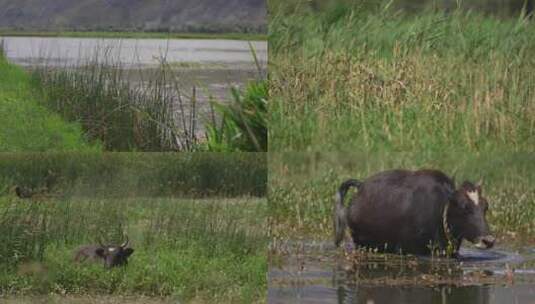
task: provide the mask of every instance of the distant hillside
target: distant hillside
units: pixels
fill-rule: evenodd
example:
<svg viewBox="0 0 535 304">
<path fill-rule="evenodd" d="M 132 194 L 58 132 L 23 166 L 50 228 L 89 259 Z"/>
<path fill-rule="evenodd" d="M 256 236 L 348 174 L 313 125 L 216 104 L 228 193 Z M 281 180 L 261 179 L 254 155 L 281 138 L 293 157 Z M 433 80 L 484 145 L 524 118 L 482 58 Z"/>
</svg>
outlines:
<svg viewBox="0 0 535 304">
<path fill-rule="evenodd" d="M 0 28 L 22 30 L 45 30 L 58 31 L 65 30 L 88 31 L 162 31 L 185 32 L 206 32 L 210 33 L 231 32 L 267 33 L 266 0 L 38 0 L 0 0 Z"/>
</svg>

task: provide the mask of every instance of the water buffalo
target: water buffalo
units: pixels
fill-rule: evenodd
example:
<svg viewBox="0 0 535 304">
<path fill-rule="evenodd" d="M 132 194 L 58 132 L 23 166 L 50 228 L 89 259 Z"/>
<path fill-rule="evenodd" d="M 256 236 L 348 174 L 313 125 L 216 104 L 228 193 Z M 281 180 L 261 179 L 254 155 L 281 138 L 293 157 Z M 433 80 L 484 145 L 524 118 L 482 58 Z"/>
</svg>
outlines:
<svg viewBox="0 0 535 304">
<path fill-rule="evenodd" d="M 334 215 L 335 243 L 338 247 L 344 236 L 346 227 L 349 226 L 353 241 L 358 246 L 373 248 L 383 252 L 397 253 L 430 254 L 436 250 L 441 254 L 450 254 L 456 257 L 463 238 L 473 243 L 477 248 L 484 249 L 493 247 L 495 239 L 490 233 L 485 217 L 488 207 L 488 202 L 482 195 L 481 185 L 465 181 L 456 190 L 454 181 L 442 172 L 435 170 L 392 170 L 379 173 L 361 182 L 355 179 L 349 179 L 340 186 L 336 196 Z M 345 207 L 343 203 L 345 195 L 350 187 L 355 187 L 358 191 L 354 195 L 349 206 Z"/>
<path fill-rule="evenodd" d="M 117 266 L 122 266 L 128 264 L 128 258 L 135 250 L 127 246 L 129 242 L 128 238 L 126 238 L 126 241 L 122 244 L 118 246 L 112 245 L 103 245 L 101 241 L 98 245 L 88 245 L 80 247 L 76 250 L 74 260 L 77 262 L 82 262 L 86 260 L 93 262 L 99 262 L 103 263 L 106 268 L 109 268 Z"/>
</svg>

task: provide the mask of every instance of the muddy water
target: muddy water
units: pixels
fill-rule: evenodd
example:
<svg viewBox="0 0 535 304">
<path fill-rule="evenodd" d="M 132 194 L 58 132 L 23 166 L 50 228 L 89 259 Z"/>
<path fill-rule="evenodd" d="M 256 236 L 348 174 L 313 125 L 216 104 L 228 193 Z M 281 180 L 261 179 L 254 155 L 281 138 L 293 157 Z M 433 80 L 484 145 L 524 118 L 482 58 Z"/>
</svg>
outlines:
<svg viewBox="0 0 535 304">
<path fill-rule="evenodd" d="M 393 303 L 535 303 L 535 252 L 531 249 L 514 250 L 499 248 L 484 252 L 476 249 L 462 248 L 460 260 L 374 254 L 354 250 L 350 248 L 338 249 L 326 242 L 294 242 L 283 244 L 279 244 L 271 248 L 268 290 L 268 303 L 364 303 L 368 304 Z"/>
<path fill-rule="evenodd" d="M 204 137 L 205 131 L 204 122 L 210 120 L 213 115 L 213 111 L 209 101 L 214 100 L 225 103 L 233 99 L 230 88 L 233 87 L 244 88 L 245 84 L 252 80 L 262 78 L 266 75 L 265 70 L 259 71 L 255 68 L 247 67 L 243 67 L 240 69 L 218 66 L 202 66 L 193 68 L 181 68 L 177 67 L 173 68 L 172 74 L 174 78 L 170 78 L 167 86 L 175 104 L 174 108 L 178 111 L 175 116 L 179 129 L 182 125 L 182 120 L 188 120 L 189 115 L 194 111 L 198 118 L 196 121 L 195 132 L 199 138 Z M 158 68 L 146 68 L 141 70 L 128 70 L 124 75 L 132 86 L 140 89 L 150 79 L 154 79 L 153 75 L 158 75 Z M 178 94 L 175 88 L 175 80 L 180 88 L 180 94 L 184 103 L 182 106 L 185 112 L 185 115 L 177 110 L 180 109 L 177 97 Z M 195 100 L 197 101 L 194 110 L 191 102 L 193 94 L 193 89 L 195 89 Z M 188 121 L 188 130 L 190 124 Z"/>
<path fill-rule="evenodd" d="M 113 66 L 133 71 L 124 75 L 135 75 L 130 78 L 134 85 L 138 85 L 140 77 L 146 80 L 152 75 L 151 70 L 157 68 L 164 58 L 175 71 L 179 71 L 181 75 L 181 81 L 186 86 L 204 88 L 200 92 L 201 102 L 211 94 L 219 99 L 227 100 L 229 95 L 229 86 L 241 86 L 249 80 L 257 78 L 266 71 L 259 72 L 247 41 L 207 39 L 200 40 L 192 39 L 108 39 L 86 38 L 30 37 L 0 37 L 3 40 L 7 58 L 14 63 L 30 68 L 43 65 L 55 67 L 74 67 L 87 64 L 90 62 L 107 63 Z M 267 41 L 252 41 L 251 44 L 255 50 L 262 69 L 266 69 L 267 57 Z"/>
<path fill-rule="evenodd" d="M 103 56 L 105 51 L 106 56 L 119 62 L 124 66 L 138 66 L 158 64 L 161 59 L 165 57 L 168 62 L 223 63 L 249 65 L 253 64 L 253 57 L 247 41 L 216 39 L 120 39 L 85 38 L 46 37 L 0 37 L 5 42 L 6 54 L 8 58 L 18 64 L 25 65 L 32 65 L 43 64 L 60 66 L 82 64 L 88 60 L 94 58 L 95 54 Z M 252 44 L 260 61 L 267 62 L 267 42 L 253 41 Z"/>
</svg>

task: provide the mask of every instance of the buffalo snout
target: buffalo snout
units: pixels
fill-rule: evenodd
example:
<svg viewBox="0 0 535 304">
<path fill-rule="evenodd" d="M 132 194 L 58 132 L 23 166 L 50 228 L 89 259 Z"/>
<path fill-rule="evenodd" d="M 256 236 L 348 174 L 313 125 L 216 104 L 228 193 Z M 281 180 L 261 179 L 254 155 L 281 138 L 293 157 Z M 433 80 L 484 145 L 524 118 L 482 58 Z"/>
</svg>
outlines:
<svg viewBox="0 0 535 304">
<path fill-rule="evenodd" d="M 475 247 L 479 249 L 489 249 L 493 247 L 496 239 L 495 238 L 494 236 L 489 235 L 482 237 L 478 238 L 475 244 Z"/>
</svg>

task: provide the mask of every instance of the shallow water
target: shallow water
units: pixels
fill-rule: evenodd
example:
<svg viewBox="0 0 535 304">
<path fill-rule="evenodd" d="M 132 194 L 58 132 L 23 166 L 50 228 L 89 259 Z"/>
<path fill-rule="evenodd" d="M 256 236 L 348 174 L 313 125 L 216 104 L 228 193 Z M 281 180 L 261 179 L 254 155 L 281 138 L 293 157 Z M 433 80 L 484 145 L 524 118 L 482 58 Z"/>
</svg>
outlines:
<svg viewBox="0 0 535 304">
<path fill-rule="evenodd" d="M 167 62 L 226 63 L 230 64 L 253 65 L 254 61 L 248 42 L 244 41 L 217 39 L 146 39 L 84 38 L 52 37 L 0 37 L 4 41 L 7 57 L 17 64 L 33 66 L 39 64 L 58 66 L 83 64 L 97 55 L 106 57 L 126 67 L 133 66 L 157 65 L 164 56 Z M 251 43 L 256 51 L 258 58 L 261 62 L 267 62 L 267 41 L 252 41 Z"/>
<path fill-rule="evenodd" d="M 208 95 L 212 95 L 222 100 L 227 100 L 230 94 L 229 87 L 242 85 L 248 81 L 265 74 L 265 67 L 267 60 L 267 42 L 261 41 L 255 41 L 251 42 L 257 53 L 263 71 L 259 72 L 252 55 L 247 41 L 209 39 L 110 39 L 88 38 L 36 37 L 0 37 L 5 42 L 6 55 L 9 60 L 17 64 L 30 68 L 43 65 L 51 67 L 75 67 L 95 62 L 132 71 L 125 73 L 130 81 L 135 85 L 142 79 L 146 80 L 151 77 L 151 71 L 158 67 L 163 56 L 175 71 L 180 71 L 180 82 L 186 87 L 194 87 L 201 88 L 199 99 L 202 103 L 208 99 Z"/>
<path fill-rule="evenodd" d="M 198 137 L 203 137 L 205 133 L 204 122 L 212 117 L 212 109 L 210 106 L 210 100 L 226 103 L 233 99 L 232 98 L 230 87 L 238 87 L 243 89 L 246 83 L 252 80 L 264 77 L 265 70 L 260 72 L 254 68 L 252 69 L 241 69 L 214 67 L 205 66 L 200 68 L 174 69 L 173 74 L 177 77 L 181 91 L 181 96 L 185 103 L 183 106 L 187 117 L 192 111 L 191 99 L 193 88 L 195 88 L 196 103 L 195 110 L 198 116 L 197 123 L 195 130 Z M 157 68 L 147 68 L 140 71 L 128 71 L 124 74 L 132 86 L 137 87 L 143 86 L 143 82 L 152 78 L 151 74 L 158 74 Z M 173 83 L 169 83 L 167 86 L 176 103 L 178 103 Z M 175 116 L 180 128 L 183 115 L 177 112 Z M 175 105 L 175 109 L 179 109 L 179 105 Z M 170 82 L 175 81 L 171 79 Z"/>
<path fill-rule="evenodd" d="M 271 248 L 268 295 L 268 303 L 438 303 L 535 303 L 535 255 L 532 248 L 516 250 L 501 248 L 485 251 L 467 248 L 461 249 L 461 260 L 374 254 L 334 248 L 329 242 L 291 242 Z"/>
</svg>

